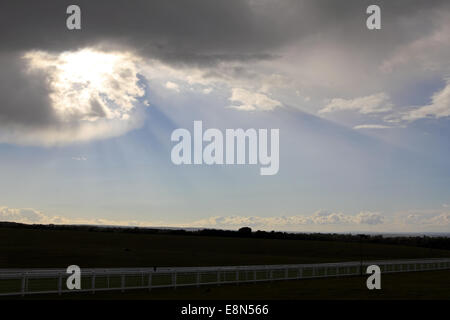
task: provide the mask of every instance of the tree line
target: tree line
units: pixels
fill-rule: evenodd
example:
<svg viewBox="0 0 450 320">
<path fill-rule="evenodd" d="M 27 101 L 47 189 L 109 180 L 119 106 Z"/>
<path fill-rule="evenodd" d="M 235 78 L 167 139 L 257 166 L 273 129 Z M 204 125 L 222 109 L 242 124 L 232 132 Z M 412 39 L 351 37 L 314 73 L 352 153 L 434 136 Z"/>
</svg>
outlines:
<svg viewBox="0 0 450 320">
<path fill-rule="evenodd" d="M 78 231 L 127 233 L 138 234 L 155 234 L 178 235 L 209 236 L 208 237 L 229 237 L 265 239 L 301 240 L 316 241 L 330 241 L 355 242 L 400 245 L 450 250 L 450 237 L 440 236 L 428 236 L 424 235 L 420 236 L 390 236 L 363 234 L 337 233 L 298 233 L 275 231 L 254 231 L 249 227 L 243 227 L 238 230 L 206 229 L 180 229 L 160 228 L 105 226 L 83 225 L 26 224 L 10 222 L 0 222 L 0 227 L 7 228 L 35 229 L 44 230 L 67 230 Z"/>
</svg>

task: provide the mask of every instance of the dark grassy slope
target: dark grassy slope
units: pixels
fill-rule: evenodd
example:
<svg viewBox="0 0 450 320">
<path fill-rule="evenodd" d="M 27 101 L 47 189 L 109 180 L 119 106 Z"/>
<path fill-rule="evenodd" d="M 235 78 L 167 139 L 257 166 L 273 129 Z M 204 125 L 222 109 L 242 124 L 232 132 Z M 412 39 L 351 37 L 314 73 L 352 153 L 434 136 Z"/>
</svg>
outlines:
<svg viewBox="0 0 450 320">
<path fill-rule="evenodd" d="M 112 233 L 94 232 L 74 230 L 40 230 L 13 228 L 0 228 L 0 268 L 29 267 L 66 267 L 72 264 L 76 264 L 82 267 L 139 267 L 162 266 L 238 265 L 304 263 L 360 260 L 360 244 L 332 241 L 283 240 L 268 239 L 232 238 L 180 235 L 146 234 Z M 390 259 L 413 258 L 450 257 L 450 251 L 383 244 L 363 244 L 364 259 Z"/>
</svg>

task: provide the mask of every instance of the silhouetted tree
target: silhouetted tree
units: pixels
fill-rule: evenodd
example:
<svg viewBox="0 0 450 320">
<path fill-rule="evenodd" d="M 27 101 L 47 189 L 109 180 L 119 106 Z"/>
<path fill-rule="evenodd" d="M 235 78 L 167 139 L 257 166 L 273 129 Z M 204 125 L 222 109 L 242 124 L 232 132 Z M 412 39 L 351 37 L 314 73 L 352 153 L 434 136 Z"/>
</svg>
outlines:
<svg viewBox="0 0 450 320">
<path fill-rule="evenodd" d="M 239 229 L 238 232 L 243 235 L 248 236 L 252 234 L 252 229 L 249 227 L 243 227 Z"/>
</svg>

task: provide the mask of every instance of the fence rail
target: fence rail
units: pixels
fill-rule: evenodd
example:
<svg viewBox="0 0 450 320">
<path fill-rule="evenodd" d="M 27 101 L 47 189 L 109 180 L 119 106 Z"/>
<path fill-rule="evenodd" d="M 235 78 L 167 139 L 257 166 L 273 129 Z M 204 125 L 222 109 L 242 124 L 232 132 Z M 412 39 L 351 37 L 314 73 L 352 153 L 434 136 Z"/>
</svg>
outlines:
<svg viewBox="0 0 450 320">
<path fill-rule="evenodd" d="M 420 260 L 397 260 L 391 261 L 387 260 L 375 261 L 308 264 L 237 266 L 209 267 L 143 268 L 113 268 L 109 269 L 99 268 L 81 269 L 81 290 L 67 290 L 66 281 L 69 276 L 64 269 L 0 269 L 0 296 L 38 294 L 55 293 L 59 294 L 71 292 L 89 292 L 118 290 L 122 291 L 134 289 L 174 288 L 185 286 L 215 285 L 253 282 L 287 280 L 329 277 L 354 276 L 364 274 L 368 265 L 378 265 L 383 273 L 407 272 L 450 269 L 450 259 L 424 259 Z"/>
</svg>

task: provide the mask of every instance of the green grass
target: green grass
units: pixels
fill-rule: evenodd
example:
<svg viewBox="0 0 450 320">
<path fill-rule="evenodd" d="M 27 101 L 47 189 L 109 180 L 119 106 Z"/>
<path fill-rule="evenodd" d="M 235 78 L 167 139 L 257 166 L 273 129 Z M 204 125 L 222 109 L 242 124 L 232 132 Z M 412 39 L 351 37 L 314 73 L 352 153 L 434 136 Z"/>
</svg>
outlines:
<svg viewBox="0 0 450 320">
<path fill-rule="evenodd" d="M 324 299 L 340 300 L 353 299 L 373 300 L 384 299 L 450 299 L 450 270 L 440 271 L 412 272 L 408 273 L 386 274 L 381 277 L 382 290 L 367 290 L 366 285 L 366 277 L 353 277 L 308 279 L 293 281 L 279 281 L 249 284 L 194 287 L 188 287 L 173 289 L 153 289 L 150 293 L 146 290 L 135 290 L 122 293 L 118 292 L 76 293 L 64 294 L 60 296 L 55 294 L 35 296 L 27 296 L 23 298 L 16 297 L 12 299 L 121 299 L 180 300 L 194 300 L 198 299 L 225 300 L 246 300 L 250 299 L 261 300 L 272 300 L 276 299 L 293 300 Z"/>
<path fill-rule="evenodd" d="M 352 261 L 360 260 L 360 245 L 356 243 L 321 241 L 289 240 L 213 237 L 182 235 L 142 234 L 95 232 L 72 230 L 44 230 L 0 228 L 0 268 L 30 268 L 59 267 L 64 268 L 75 263 L 81 267 L 141 267 L 164 266 L 209 266 L 232 265 L 281 264 L 312 263 Z M 382 244 L 363 244 L 363 255 L 365 260 L 415 258 L 450 257 L 450 251 Z"/>
</svg>

